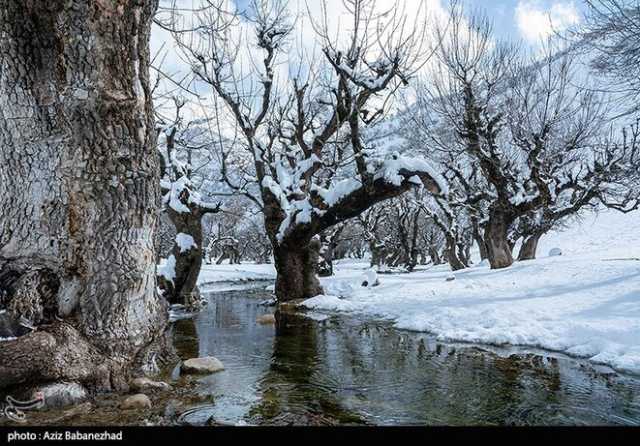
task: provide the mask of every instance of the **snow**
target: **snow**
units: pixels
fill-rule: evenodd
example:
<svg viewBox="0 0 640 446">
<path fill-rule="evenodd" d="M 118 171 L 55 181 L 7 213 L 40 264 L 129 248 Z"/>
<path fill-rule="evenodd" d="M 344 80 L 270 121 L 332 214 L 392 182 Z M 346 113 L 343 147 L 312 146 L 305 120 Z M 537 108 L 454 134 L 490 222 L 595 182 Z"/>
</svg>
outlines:
<svg viewBox="0 0 640 446">
<path fill-rule="evenodd" d="M 385 160 L 381 167 L 376 173 L 374 179 L 382 178 L 387 182 L 399 187 L 406 178 L 399 173 L 402 171 L 414 171 L 426 173 L 435 181 L 443 195 L 448 194 L 449 190 L 447 181 L 442 176 L 430 163 L 425 160 L 418 158 L 410 158 L 402 156 L 395 152 L 391 159 Z M 410 180 L 415 183 L 415 178 L 411 176 Z"/>
<path fill-rule="evenodd" d="M 369 287 L 369 288 L 377 286 L 379 283 L 378 275 L 375 269 L 371 268 L 365 272 L 364 276 L 362 280 L 362 286 Z"/>
<path fill-rule="evenodd" d="M 362 289 L 360 282 L 369 265 L 360 261 L 344 261 L 335 265 L 336 277 L 322 280 L 327 294 L 307 300 L 303 305 L 315 311 L 355 313 L 373 318 L 393 321 L 398 329 L 433 333 L 439 340 L 538 347 L 562 352 L 631 373 L 640 373 L 640 260 L 640 212 L 624 215 L 613 211 L 587 217 L 583 222 L 562 233 L 551 234 L 540 240 L 539 260 L 517 263 L 507 270 L 493 271 L 484 263 L 456 273 L 456 281 L 445 280 L 452 274 L 447 267 L 427 268 L 411 274 L 382 275 L 380 287 Z M 547 257 L 551 248 L 561 248 L 564 255 L 560 257 Z"/>
<path fill-rule="evenodd" d="M 166 204 L 178 213 L 190 213 L 191 211 L 187 206 L 183 204 L 180 198 L 182 191 L 190 186 L 188 178 L 185 175 L 173 182 L 169 183 L 170 185 L 169 191 L 167 193 L 164 198 L 164 203 Z"/>
<path fill-rule="evenodd" d="M 314 186 L 313 190 L 317 192 L 322 198 L 328 206 L 333 206 L 337 204 L 350 194 L 362 187 L 362 183 L 360 180 L 353 178 L 350 178 L 342 180 L 336 182 L 328 189 L 323 188 L 318 186 Z"/>
<path fill-rule="evenodd" d="M 180 252 L 183 253 L 187 252 L 193 248 L 196 248 L 197 246 L 194 239 L 191 235 L 184 233 L 178 233 L 175 238 L 177 244 L 180 249 Z"/>
<path fill-rule="evenodd" d="M 257 281 L 268 281 L 275 280 L 276 274 L 275 267 L 271 265 L 248 263 L 244 263 L 239 265 L 230 265 L 226 264 L 220 265 L 203 265 L 198 280 L 198 285 L 202 287 L 207 287 L 215 284 L 228 283 L 236 283 L 240 284 Z"/>
<path fill-rule="evenodd" d="M 302 304 L 316 313 L 330 314 L 336 312 L 392 321 L 398 329 L 432 333 L 438 340 L 447 341 L 536 347 L 561 352 L 610 366 L 621 371 L 640 374 L 640 238 L 640 212 L 625 215 L 612 211 L 585 217 L 581 224 L 577 223 L 564 232 L 550 234 L 540 240 L 538 260 L 517 263 L 505 270 L 491 271 L 487 262 L 477 262 L 471 269 L 455 272 L 455 281 L 446 281 L 452 274 L 447 266 L 424 267 L 411 274 L 379 274 L 380 286 L 373 288 L 362 288 L 362 279 L 370 268 L 368 262 L 356 260 L 339 261 L 333 265 L 337 275 L 322 280 L 326 295 L 307 300 Z M 247 264 L 238 265 L 204 265 L 199 280 L 200 285 L 230 282 L 241 284 L 255 280 L 272 280 L 276 277 L 273 265 Z M 548 257 L 551 248 L 561 248 L 563 256 Z"/>
<path fill-rule="evenodd" d="M 553 257 L 562 256 L 562 250 L 559 248 L 553 248 L 549 251 L 548 255 L 549 257 Z"/>
<path fill-rule="evenodd" d="M 174 255 L 170 255 L 166 260 L 167 261 L 162 262 L 158 270 L 158 275 L 163 277 L 167 280 L 173 283 L 176 276 L 175 268 L 176 266 L 176 260 Z"/>
</svg>

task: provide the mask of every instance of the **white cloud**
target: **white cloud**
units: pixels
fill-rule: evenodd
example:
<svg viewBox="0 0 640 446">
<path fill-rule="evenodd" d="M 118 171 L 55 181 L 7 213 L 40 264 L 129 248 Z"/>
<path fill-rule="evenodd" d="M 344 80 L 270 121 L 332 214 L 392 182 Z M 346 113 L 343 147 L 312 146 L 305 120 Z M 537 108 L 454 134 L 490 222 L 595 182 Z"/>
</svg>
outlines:
<svg viewBox="0 0 640 446">
<path fill-rule="evenodd" d="M 567 1 L 543 2 L 540 0 L 520 0 L 515 11 L 515 18 L 518 29 L 522 37 L 528 42 L 533 45 L 539 44 L 555 32 L 559 32 L 565 30 L 571 26 L 580 22 L 580 14 L 574 1 Z"/>
<path fill-rule="evenodd" d="M 317 35 L 313 25 L 323 25 L 323 12 L 326 11 L 327 27 L 328 34 L 340 49 L 347 49 L 353 19 L 343 0 L 288 0 L 287 7 L 296 25 L 287 49 L 281 54 L 276 64 L 276 85 L 285 89 L 292 78 L 298 75 L 299 68 L 303 73 L 309 64 L 324 60 L 321 51 L 323 43 Z M 446 19 L 446 11 L 442 4 L 442 0 L 376 0 L 374 10 L 376 14 L 384 14 L 388 17 L 396 13 L 399 21 L 406 17 L 404 33 L 409 33 L 414 25 L 420 25 L 423 20 L 443 23 Z M 260 61 L 252 44 L 255 39 L 251 30 L 252 26 L 250 22 L 241 21 L 229 31 L 229 38 L 238 49 L 236 68 L 241 74 L 242 81 L 237 86 L 243 96 L 248 97 L 259 81 Z M 154 54 L 162 47 L 163 69 L 178 79 L 188 74 L 190 69 L 176 47 L 170 34 L 155 25 L 152 30 L 151 47 Z M 178 8 L 182 8 L 178 14 L 184 19 L 184 28 L 189 28 L 194 15 L 187 11 L 196 9 L 203 4 L 203 0 L 176 0 Z M 225 10 L 234 10 L 237 4 L 234 0 L 219 0 L 226 2 Z M 428 54 L 431 35 L 426 35 L 422 53 Z M 198 93 L 202 95 L 205 101 L 211 101 L 211 92 L 198 89 Z M 161 0 L 161 5 L 170 6 L 174 0 Z M 372 48 L 372 52 L 380 52 L 379 48 Z M 176 88 L 169 83 L 168 88 Z"/>
</svg>

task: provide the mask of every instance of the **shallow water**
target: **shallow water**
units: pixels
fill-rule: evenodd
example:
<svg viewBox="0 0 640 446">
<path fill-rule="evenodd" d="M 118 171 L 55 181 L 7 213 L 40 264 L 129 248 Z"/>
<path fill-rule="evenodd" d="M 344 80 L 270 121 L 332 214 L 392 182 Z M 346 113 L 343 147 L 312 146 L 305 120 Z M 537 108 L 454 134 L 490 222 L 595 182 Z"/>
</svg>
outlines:
<svg viewBox="0 0 640 446">
<path fill-rule="evenodd" d="M 528 350 L 438 343 L 428 335 L 398 331 L 387 324 L 336 316 L 281 314 L 279 327 L 257 325 L 256 318 L 275 309 L 258 306 L 260 300 L 269 297 L 264 291 L 234 291 L 210 293 L 208 308 L 194 319 L 176 321 L 174 328 L 176 345 L 182 358 L 215 355 L 225 364 L 226 371 L 200 379 L 195 391 L 215 402 L 183 412 L 178 421 L 187 424 L 225 423 L 240 424 L 352 424 L 409 425 L 640 425 L 640 378 L 621 375 L 609 369 L 552 353 Z"/>
</svg>

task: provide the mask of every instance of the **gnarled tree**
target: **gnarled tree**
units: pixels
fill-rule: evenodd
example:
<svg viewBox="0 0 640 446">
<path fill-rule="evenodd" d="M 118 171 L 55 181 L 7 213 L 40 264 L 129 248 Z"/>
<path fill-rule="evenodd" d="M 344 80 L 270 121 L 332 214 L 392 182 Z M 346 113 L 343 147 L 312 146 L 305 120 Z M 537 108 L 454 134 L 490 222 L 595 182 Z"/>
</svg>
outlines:
<svg viewBox="0 0 640 446">
<path fill-rule="evenodd" d="M 200 296 L 196 281 L 200 273 L 204 255 L 204 242 L 202 220 L 204 216 L 220 212 L 221 203 L 212 204 L 203 199 L 193 179 L 191 152 L 196 142 L 190 136 L 190 126 L 183 126 L 181 111 L 185 101 L 175 98 L 176 117 L 170 125 L 165 126 L 163 133 L 164 139 L 159 146 L 162 177 L 160 182 L 165 210 L 174 226 L 176 234 L 171 254 L 158 272 L 159 286 L 165 298 L 172 304 L 182 304 L 195 308 L 199 307 Z"/>
<path fill-rule="evenodd" d="M 296 77 L 290 81 L 276 79 L 277 59 L 285 48 L 293 30 L 284 1 L 255 1 L 250 15 L 256 43 L 254 50 L 262 53 L 262 64 L 252 82 L 246 80 L 251 67 L 240 68 L 237 46 L 233 40 L 234 24 L 221 27 L 219 22 L 212 23 L 210 14 L 195 12 L 197 33 L 175 32 L 176 41 L 200 82 L 211 87 L 233 116 L 243 136 L 245 148 L 252 158 L 258 193 L 256 200 L 261 203 L 267 233 L 272 244 L 277 272 L 276 293 L 281 301 L 311 297 L 323 292 L 316 275 L 318 248 L 315 236 L 344 221 L 357 216 L 375 204 L 423 185 L 436 194 L 444 187 L 444 182 L 427 162 L 393 153 L 394 144 L 389 140 L 376 152 L 368 143 L 363 131 L 385 112 L 385 103 L 380 98 L 407 83 L 428 52 L 419 47 L 425 36 L 423 26 L 412 27 L 400 6 L 385 14 L 373 13 L 374 1 L 345 1 L 354 20 L 347 44 L 338 48 L 323 26 L 315 24 L 323 56 L 321 62 L 301 66 Z M 259 90 L 251 89 L 257 83 Z"/>
<path fill-rule="evenodd" d="M 458 138 L 450 147 L 467 165 L 477 165 L 488 187 L 484 196 L 487 218 L 482 220 L 488 257 L 493 269 L 508 267 L 514 262 L 512 251 L 516 241 L 516 226 L 535 215 L 545 215 L 546 225 L 553 220 L 550 216 L 567 204 L 590 203 L 590 196 L 584 201 L 580 196 L 586 187 L 600 189 L 589 193 L 592 198 L 603 192 L 604 181 L 595 179 L 619 177 L 614 163 L 600 164 L 598 168 L 605 171 L 593 172 L 599 151 L 593 147 L 606 117 L 606 111 L 597 95 L 576 86 L 578 77 L 572 68 L 572 57 L 565 52 L 551 51 L 543 58 L 538 57 L 523 63 L 514 47 L 492 44 L 490 23 L 482 17 L 465 18 L 459 13 L 454 13 L 450 36 L 437 52 L 441 70 L 435 80 L 437 109 L 443 120 L 457 130 Z M 526 249 L 535 247 L 536 239 L 525 241 Z"/>
<path fill-rule="evenodd" d="M 137 370 L 153 371 L 161 352 L 167 309 L 156 291 L 154 238 L 158 201 L 158 166 L 154 153 L 155 135 L 148 72 L 150 23 L 158 2 L 152 0 L 87 1 L 83 0 L 26 0 L 0 2 L 0 229 L 0 287 L 3 304 L 12 318 L 19 318 L 38 329 L 0 346 L 0 387 L 36 382 L 75 381 L 96 389 L 108 390 L 125 388 L 128 375 Z"/>
</svg>

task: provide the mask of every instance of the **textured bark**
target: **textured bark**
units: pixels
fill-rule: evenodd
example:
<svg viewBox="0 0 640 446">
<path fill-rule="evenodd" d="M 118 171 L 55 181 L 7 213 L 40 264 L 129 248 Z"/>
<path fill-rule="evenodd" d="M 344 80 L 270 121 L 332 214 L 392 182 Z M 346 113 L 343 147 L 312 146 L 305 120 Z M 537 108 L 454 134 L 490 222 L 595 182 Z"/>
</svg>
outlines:
<svg viewBox="0 0 640 446">
<path fill-rule="evenodd" d="M 537 233 L 526 237 L 523 243 L 519 252 L 518 259 L 519 261 L 534 260 L 536 257 L 537 249 L 539 241 L 542 236 L 542 234 Z"/>
<path fill-rule="evenodd" d="M 513 263 L 512 248 L 509 243 L 508 238 L 508 219 L 501 212 L 492 212 L 489 221 L 485 230 L 485 241 L 487 245 L 488 255 L 490 263 L 492 269 L 500 269 L 510 267 Z"/>
<path fill-rule="evenodd" d="M 297 243 L 278 246 L 274 249 L 275 264 L 277 275 L 275 290 L 280 302 L 308 298 L 322 294 L 323 290 L 316 275 L 319 256 L 320 244 L 316 237 L 306 243 L 303 239 Z"/>
<path fill-rule="evenodd" d="M 446 240 L 445 249 L 444 253 L 448 263 L 453 271 L 456 271 L 464 269 L 468 267 L 463 258 L 460 256 L 456 239 L 446 234 Z"/>
<path fill-rule="evenodd" d="M 166 318 L 165 306 L 156 293 L 154 238 L 158 203 L 158 166 L 154 152 L 155 136 L 148 74 L 150 22 L 157 6 L 157 0 L 49 0 L 1 1 L 0 7 L 0 209 L 0 285 L 6 301 L 21 300 L 13 311 L 36 311 L 30 316 L 44 323 L 52 310 L 69 323 L 54 323 L 9 345 L 3 344 L 3 356 L 9 349 L 31 351 L 29 360 L 23 355 L 2 357 L 3 374 L 11 367 L 22 372 L 23 376 L 0 381 L 0 386 L 23 379 L 63 379 L 67 369 L 72 379 L 92 381 L 92 375 L 103 376 L 105 366 L 120 376 L 137 355 L 162 335 Z M 28 297 L 28 282 L 43 284 L 43 277 L 55 290 L 40 287 Z M 56 375 L 41 370 L 41 361 L 50 361 Z M 37 300 L 42 299 L 43 313 L 39 313 Z M 87 371 L 77 374 L 72 370 L 79 367 Z"/>
</svg>

